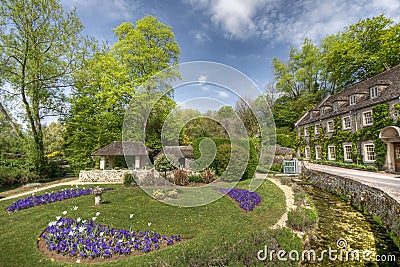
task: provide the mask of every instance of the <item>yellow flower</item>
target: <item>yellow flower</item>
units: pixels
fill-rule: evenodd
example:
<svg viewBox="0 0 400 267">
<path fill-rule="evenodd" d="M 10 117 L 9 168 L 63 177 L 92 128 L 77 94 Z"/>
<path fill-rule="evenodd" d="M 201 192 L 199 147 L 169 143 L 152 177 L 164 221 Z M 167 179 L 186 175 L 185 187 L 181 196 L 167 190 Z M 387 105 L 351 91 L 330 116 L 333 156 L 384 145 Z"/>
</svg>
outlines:
<svg viewBox="0 0 400 267">
<path fill-rule="evenodd" d="M 53 258 L 51 258 L 51 261 L 54 262 L 56 260 Z"/>
<path fill-rule="evenodd" d="M 39 238 L 41 237 L 37 238 L 38 241 L 42 240 Z"/>
</svg>

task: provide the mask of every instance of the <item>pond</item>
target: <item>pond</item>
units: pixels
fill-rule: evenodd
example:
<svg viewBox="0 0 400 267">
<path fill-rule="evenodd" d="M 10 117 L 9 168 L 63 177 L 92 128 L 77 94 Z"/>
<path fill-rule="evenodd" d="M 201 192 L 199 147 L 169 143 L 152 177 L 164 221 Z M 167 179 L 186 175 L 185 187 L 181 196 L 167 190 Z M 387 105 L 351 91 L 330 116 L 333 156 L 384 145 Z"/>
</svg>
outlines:
<svg viewBox="0 0 400 267">
<path fill-rule="evenodd" d="M 334 260 L 328 259 L 327 254 L 322 262 L 306 263 L 303 266 L 400 266 L 400 251 L 393 242 L 386 230 L 375 221 L 372 216 L 363 213 L 357 210 L 349 203 L 330 193 L 313 186 L 308 185 L 302 187 L 310 196 L 318 210 L 319 214 L 319 222 L 318 227 L 310 237 L 309 244 L 309 249 L 315 250 L 317 257 L 321 255 L 322 250 L 328 249 L 337 250 L 337 253 L 332 253 L 332 258 L 339 257 L 342 255 L 342 262 L 338 259 Z M 377 255 L 383 260 L 387 261 L 376 262 L 375 259 Z M 367 261 L 363 261 L 363 252 L 367 253 Z M 357 250 L 361 261 L 357 261 Z M 372 254 L 368 257 L 369 250 Z M 397 259 L 393 262 L 394 257 Z"/>
</svg>

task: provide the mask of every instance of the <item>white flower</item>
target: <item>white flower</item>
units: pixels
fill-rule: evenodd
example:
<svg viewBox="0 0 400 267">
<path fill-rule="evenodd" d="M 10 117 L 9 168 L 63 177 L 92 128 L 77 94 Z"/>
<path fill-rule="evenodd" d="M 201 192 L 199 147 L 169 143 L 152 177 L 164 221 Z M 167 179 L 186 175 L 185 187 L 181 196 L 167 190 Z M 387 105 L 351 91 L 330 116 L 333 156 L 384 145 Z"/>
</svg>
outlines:
<svg viewBox="0 0 400 267">
<path fill-rule="evenodd" d="M 57 221 L 60 220 L 61 216 L 56 216 L 56 219 Z"/>
<path fill-rule="evenodd" d="M 78 229 L 78 230 L 81 234 L 85 229 L 85 227 L 84 226 L 80 226 Z"/>
<path fill-rule="evenodd" d="M 63 223 L 62 222 L 58 222 L 57 224 L 58 226 L 62 226 Z"/>
<path fill-rule="evenodd" d="M 74 226 L 75 227 L 70 228 L 74 231 L 78 228 Z"/>
<path fill-rule="evenodd" d="M 73 210 L 77 210 L 78 208 L 79 207 L 75 206 L 74 205 Z"/>
<path fill-rule="evenodd" d="M 101 238 L 104 234 L 104 232 L 100 232 L 100 233 Z"/>
<path fill-rule="evenodd" d="M 81 218 L 79 216 L 76 221 L 79 223 L 81 220 Z"/>
<path fill-rule="evenodd" d="M 92 217 L 92 219 L 94 222 L 97 218 L 98 217 Z"/>
<path fill-rule="evenodd" d="M 57 222 L 56 221 L 53 221 L 49 222 L 48 226 L 55 226 Z"/>
<path fill-rule="evenodd" d="M 72 231 L 70 231 L 68 235 L 73 236 L 74 232 Z"/>
<path fill-rule="evenodd" d="M 95 216 L 96 214 L 97 218 L 100 214 L 100 212 L 96 212 Z"/>
<path fill-rule="evenodd" d="M 149 227 L 150 227 L 152 223 L 150 222 L 147 223 Z"/>
<path fill-rule="evenodd" d="M 67 211 L 63 211 L 62 214 L 65 215 L 67 214 Z"/>
<path fill-rule="evenodd" d="M 81 262 L 79 258 L 78 260 L 77 258 L 76 263 L 80 263 Z"/>
<path fill-rule="evenodd" d="M 128 217 L 133 218 L 134 214 L 130 214 L 130 216 Z"/>
<path fill-rule="evenodd" d="M 88 220 L 83 220 L 82 222 L 84 225 L 87 221 Z"/>
</svg>

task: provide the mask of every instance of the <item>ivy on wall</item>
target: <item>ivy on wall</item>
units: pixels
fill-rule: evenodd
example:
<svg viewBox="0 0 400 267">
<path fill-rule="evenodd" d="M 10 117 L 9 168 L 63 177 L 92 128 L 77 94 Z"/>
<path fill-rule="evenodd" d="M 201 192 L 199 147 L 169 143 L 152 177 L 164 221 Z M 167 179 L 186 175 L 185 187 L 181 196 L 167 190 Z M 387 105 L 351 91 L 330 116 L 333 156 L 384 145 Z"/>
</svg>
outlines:
<svg viewBox="0 0 400 267">
<path fill-rule="evenodd" d="M 373 125 L 357 131 L 353 133 L 349 130 L 342 130 L 342 119 L 338 116 L 334 118 L 334 131 L 330 137 L 326 133 L 326 129 L 322 127 L 318 136 L 315 136 L 314 131 L 314 124 L 304 127 L 309 127 L 310 140 L 307 144 L 303 134 L 303 128 L 299 128 L 300 132 L 300 137 L 296 144 L 296 145 L 300 150 L 301 156 L 304 156 L 304 149 L 308 144 L 311 153 L 310 158 L 315 160 L 315 146 L 320 145 L 321 147 L 321 160 L 327 160 L 328 145 L 335 145 L 335 152 L 336 154 L 335 161 L 340 162 L 344 162 L 344 154 L 343 143 L 352 143 L 352 158 L 353 162 L 363 164 L 363 156 L 358 148 L 361 146 L 361 142 L 372 140 L 374 144 L 375 160 L 375 165 L 379 167 L 383 166 L 385 162 L 387 150 L 386 144 L 381 141 L 379 137 L 379 134 L 382 129 L 387 126 L 394 125 L 394 122 L 390 113 L 390 109 L 388 104 L 378 104 L 372 108 Z M 398 112 L 400 115 L 400 103 L 393 106 Z M 400 120 L 398 119 L 395 125 L 400 126 Z"/>
</svg>

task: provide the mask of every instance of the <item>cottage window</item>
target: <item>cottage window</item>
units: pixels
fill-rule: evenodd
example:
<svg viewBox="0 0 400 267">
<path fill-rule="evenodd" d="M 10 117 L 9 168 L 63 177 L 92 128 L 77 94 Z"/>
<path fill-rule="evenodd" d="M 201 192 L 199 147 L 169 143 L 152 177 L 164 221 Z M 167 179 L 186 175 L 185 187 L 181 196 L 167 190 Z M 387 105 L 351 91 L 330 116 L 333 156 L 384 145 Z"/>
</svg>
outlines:
<svg viewBox="0 0 400 267">
<path fill-rule="evenodd" d="M 352 146 L 350 145 L 344 145 L 344 160 L 347 161 L 352 161 Z"/>
<path fill-rule="evenodd" d="M 375 161 L 374 144 L 365 144 L 364 149 L 364 157 L 365 161 Z"/>
<path fill-rule="evenodd" d="M 317 160 L 321 159 L 321 148 L 322 147 L 318 146 L 316 147 L 315 148 L 315 157 Z"/>
<path fill-rule="evenodd" d="M 305 147 L 305 158 L 310 158 L 310 147 Z"/>
<path fill-rule="evenodd" d="M 334 102 L 333 105 L 333 111 L 338 111 L 338 106 L 339 108 L 338 102 Z"/>
<path fill-rule="evenodd" d="M 343 129 L 346 130 L 351 128 L 351 121 L 349 115 L 348 117 L 344 117 L 343 120 Z"/>
<path fill-rule="evenodd" d="M 321 107 L 320 109 L 320 113 L 322 116 L 325 112 L 325 107 Z"/>
<path fill-rule="evenodd" d="M 321 126 L 320 124 L 315 124 L 314 129 L 315 135 L 319 135 L 320 134 L 320 130 Z"/>
<path fill-rule="evenodd" d="M 304 136 L 307 137 L 309 136 L 309 133 L 308 126 L 305 126 L 304 129 Z"/>
<path fill-rule="evenodd" d="M 327 124 L 327 131 L 329 132 L 333 132 L 334 130 L 334 122 L 332 121 L 328 121 Z"/>
<path fill-rule="evenodd" d="M 333 145 L 329 146 L 328 147 L 328 160 L 334 160 L 336 159 L 336 155 L 335 146 Z"/>
<path fill-rule="evenodd" d="M 351 95 L 349 98 L 349 105 L 355 105 L 356 103 L 356 95 Z"/>
<path fill-rule="evenodd" d="M 376 98 L 379 96 L 379 87 L 375 86 L 375 87 L 370 88 L 370 97 L 371 99 Z"/>
<path fill-rule="evenodd" d="M 363 125 L 366 126 L 372 125 L 373 123 L 372 111 L 366 111 L 368 112 L 364 112 L 363 115 Z"/>
</svg>

